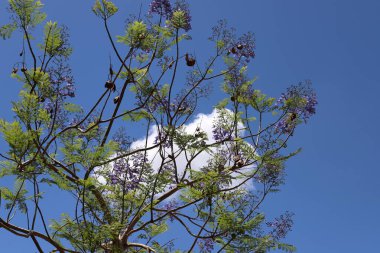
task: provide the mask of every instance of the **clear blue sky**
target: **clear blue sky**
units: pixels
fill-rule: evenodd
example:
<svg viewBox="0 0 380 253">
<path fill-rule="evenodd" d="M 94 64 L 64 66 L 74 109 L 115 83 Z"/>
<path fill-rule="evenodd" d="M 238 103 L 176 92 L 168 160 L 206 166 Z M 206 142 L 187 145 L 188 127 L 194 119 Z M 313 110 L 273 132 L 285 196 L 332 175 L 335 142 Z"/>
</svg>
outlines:
<svg viewBox="0 0 380 253">
<path fill-rule="evenodd" d="M 210 28 L 218 19 L 225 18 L 241 32 L 252 31 L 256 34 L 257 46 L 256 57 L 250 69 L 251 76 L 259 76 L 258 86 L 265 92 L 276 97 L 289 85 L 305 79 L 311 79 L 318 94 L 319 102 L 316 115 L 309 124 L 298 129 L 289 148 L 303 147 L 303 152 L 287 163 L 287 181 L 281 192 L 268 198 L 264 208 L 269 215 L 276 215 L 287 209 L 296 213 L 294 228 L 286 240 L 296 245 L 301 253 L 339 253 L 376 252 L 380 235 L 380 167 L 378 163 L 380 155 L 378 127 L 379 128 L 380 60 L 380 1 L 376 0 L 218 0 L 191 1 L 193 24 L 194 51 L 199 55 L 207 53 L 202 45 L 210 33 Z M 89 106 L 102 88 L 102 83 L 106 74 L 108 55 L 111 51 L 101 23 L 91 12 L 92 0 L 45 0 L 48 18 L 64 24 L 70 28 L 74 50 L 72 65 L 77 83 L 77 102 Z M 0 41 L 0 94 L 1 117 L 9 118 L 10 100 L 16 100 L 18 85 L 10 79 L 9 74 L 21 48 L 20 36 L 15 36 L 12 40 Z M 135 13 L 142 1 L 144 7 L 150 1 L 134 0 L 114 0 L 122 10 L 112 22 L 112 29 L 115 35 L 122 33 L 126 16 L 121 13 Z M 0 252 L 33 252 L 31 241 L 19 239 L 0 230 Z M 7 23 L 8 15 L 5 10 L 6 0 L 0 2 L 0 24 Z M 203 101 L 201 111 L 209 113 L 215 100 Z"/>
</svg>

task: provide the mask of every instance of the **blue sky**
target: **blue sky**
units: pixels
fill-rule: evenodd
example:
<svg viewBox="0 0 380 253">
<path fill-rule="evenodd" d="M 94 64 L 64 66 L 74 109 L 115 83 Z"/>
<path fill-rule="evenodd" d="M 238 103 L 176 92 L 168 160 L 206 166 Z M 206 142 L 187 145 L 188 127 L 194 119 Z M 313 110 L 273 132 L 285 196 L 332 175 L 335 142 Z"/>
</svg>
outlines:
<svg viewBox="0 0 380 253">
<path fill-rule="evenodd" d="M 256 58 L 250 66 L 250 75 L 259 77 L 257 84 L 261 90 L 276 97 L 290 85 L 306 79 L 311 79 L 317 92 L 319 103 L 316 116 L 305 126 L 298 129 L 289 148 L 303 147 L 303 152 L 287 163 L 287 181 L 281 192 L 267 198 L 264 210 L 272 217 L 286 210 L 296 213 L 293 231 L 289 235 L 287 241 L 297 246 L 299 252 L 315 253 L 324 252 L 328 253 L 375 252 L 380 232 L 380 191 L 378 158 L 380 154 L 378 128 L 378 95 L 380 91 L 380 31 L 377 26 L 380 22 L 380 2 L 376 0 L 355 1 L 351 0 L 233 0 L 205 0 L 190 2 L 193 19 L 193 50 L 199 55 L 208 54 L 204 47 L 212 25 L 219 19 L 224 18 L 240 32 L 253 31 L 257 41 Z M 48 19 L 55 20 L 70 27 L 73 49 L 72 65 L 77 83 L 77 102 L 88 106 L 102 89 L 102 81 L 106 74 L 110 49 L 101 23 L 90 11 L 93 1 L 61 0 L 45 1 Z M 19 85 L 10 79 L 9 74 L 21 48 L 20 36 L 16 35 L 10 40 L 0 42 L 0 53 L 1 117 L 9 118 L 10 101 L 16 99 Z M 136 13 L 141 2 L 145 7 L 149 1 L 135 0 L 114 0 L 121 10 L 111 23 L 114 35 L 122 33 L 127 13 Z M 31 241 L 21 240 L 0 231 L 0 240 L 3 252 L 30 252 Z M 0 1 L 0 24 L 5 24 L 8 18 L 5 8 L 7 1 Z M 200 111 L 210 113 L 217 97 L 203 102 Z"/>
</svg>

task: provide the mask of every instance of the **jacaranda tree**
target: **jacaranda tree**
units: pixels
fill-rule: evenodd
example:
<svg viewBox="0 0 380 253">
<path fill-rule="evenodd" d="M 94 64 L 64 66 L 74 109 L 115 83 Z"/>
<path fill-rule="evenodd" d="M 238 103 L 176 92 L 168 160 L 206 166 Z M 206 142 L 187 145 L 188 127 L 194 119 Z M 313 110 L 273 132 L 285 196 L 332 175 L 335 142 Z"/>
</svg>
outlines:
<svg viewBox="0 0 380 253">
<path fill-rule="evenodd" d="M 1 187 L 0 228 L 16 236 L 30 238 L 39 252 L 266 252 L 276 249 L 292 252 L 296 249 L 282 241 L 292 226 L 292 213 L 286 212 L 274 220 L 266 220 L 260 207 L 267 195 L 278 190 L 284 179 L 284 162 L 299 151 L 286 151 L 287 143 L 297 127 L 308 120 L 315 112 L 316 96 L 308 81 L 293 85 L 277 99 L 266 95 L 255 87 L 255 80 L 248 77 L 248 66 L 255 56 L 255 43 L 253 34 L 247 33 L 240 36 L 222 20 L 212 28 L 209 40 L 214 46 L 205 60 L 188 51 L 184 45 L 191 45 L 192 19 L 188 5 L 184 1 L 154 0 L 138 17 L 127 20 L 124 34 L 116 36 L 110 32 L 109 21 L 118 11 L 116 4 L 106 0 L 96 0 L 92 9 L 110 42 L 109 46 L 113 53 L 106 77 L 96 85 L 104 87 L 104 92 L 93 98 L 93 107 L 86 109 L 68 101 L 75 96 L 75 86 L 68 60 L 72 51 L 67 28 L 52 21 L 46 21 L 42 2 L 34 0 L 9 0 L 10 22 L 0 28 L 1 37 L 8 40 L 15 31 L 22 33 L 20 60 L 10 67 L 10 75 L 23 85 L 18 98 L 12 105 L 14 121 L 0 120 L 0 131 L 4 141 L 0 176 L 3 180 L 14 180 L 14 188 Z M 70 211 L 55 220 L 46 216 L 46 210 L 40 206 L 53 200 L 45 197 L 42 188 L 70 193 Z M 221 85 L 225 98 L 213 108 L 211 123 L 199 120 L 197 108 L 204 98 L 212 94 L 209 88 L 210 80 Z M 128 133 L 138 122 L 142 138 L 132 138 Z M 35 36 L 39 25 L 44 26 L 42 39 Z"/>
</svg>

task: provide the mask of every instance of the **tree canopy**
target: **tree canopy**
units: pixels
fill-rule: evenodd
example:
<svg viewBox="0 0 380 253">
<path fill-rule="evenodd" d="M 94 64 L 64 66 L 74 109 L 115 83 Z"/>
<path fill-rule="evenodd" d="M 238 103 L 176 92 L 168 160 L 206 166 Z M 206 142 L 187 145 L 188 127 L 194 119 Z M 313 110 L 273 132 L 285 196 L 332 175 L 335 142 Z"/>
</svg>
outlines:
<svg viewBox="0 0 380 253">
<path fill-rule="evenodd" d="M 264 252 L 277 249 L 293 253 L 295 247 L 282 241 L 292 226 L 292 213 L 286 212 L 274 220 L 267 220 L 260 207 L 268 194 L 278 191 L 284 180 L 286 161 L 301 150 L 287 151 L 287 143 L 299 125 L 306 123 L 315 112 L 317 103 L 316 96 L 309 80 L 291 86 L 278 98 L 269 96 L 255 87 L 256 79 L 248 76 L 250 62 L 255 58 L 255 37 L 249 32 L 240 35 L 222 19 L 212 29 L 209 39 L 214 49 L 205 61 L 182 45 L 191 42 L 191 36 L 198 35 L 192 29 L 192 16 L 188 5 L 185 1 L 154 0 L 145 9 L 147 14 L 127 19 L 124 34 L 116 36 L 110 32 L 109 21 L 115 15 L 119 15 L 115 1 L 96 0 L 92 9 L 109 40 L 113 55 L 109 63 L 108 76 L 98 82 L 105 90 L 94 99 L 91 109 L 86 110 L 70 101 L 75 95 L 75 82 L 69 63 L 69 58 L 73 51 L 70 42 L 68 28 L 54 21 L 47 21 L 42 2 L 34 0 L 9 0 L 10 22 L 0 27 L 0 34 L 3 39 L 10 39 L 13 32 L 21 32 L 23 48 L 18 62 L 13 65 L 10 75 L 22 84 L 18 100 L 12 103 L 14 121 L 0 120 L 0 131 L 7 146 L 1 152 L 1 180 L 14 180 L 14 188 L 1 187 L 0 227 L 17 236 L 31 238 L 39 252 Z M 41 187 L 70 193 L 71 211 L 58 220 L 47 217 L 41 202 L 47 202 Z M 220 83 L 224 96 L 203 123 L 196 106 L 212 94 L 209 84 L 212 80 Z M 128 132 L 138 124 L 143 126 L 140 139 L 133 139 Z M 43 27 L 41 39 L 33 38 L 39 26 Z M 176 241 L 173 232 L 180 233 L 184 240 Z"/>
</svg>

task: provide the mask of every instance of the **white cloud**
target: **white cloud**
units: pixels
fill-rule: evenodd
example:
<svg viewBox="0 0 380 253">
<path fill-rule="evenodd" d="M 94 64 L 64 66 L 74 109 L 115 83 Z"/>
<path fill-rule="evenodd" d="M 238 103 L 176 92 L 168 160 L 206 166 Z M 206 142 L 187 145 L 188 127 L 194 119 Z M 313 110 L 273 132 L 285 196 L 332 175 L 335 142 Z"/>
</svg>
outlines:
<svg viewBox="0 0 380 253">
<path fill-rule="evenodd" d="M 188 134 L 195 134 L 197 128 L 199 127 L 202 131 L 206 133 L 208 138 L 207 145 L 215 142 L 212 131 L 213 129 L 213 124 L 215 120 L 218 116 L 218 110 L 214 109 L 210 114 L 206 114 L 200 113 L 196 115 L 193 121 L 186 125 L 184 125 L 184 131 Z M 195 170 L 199 170 L 207 165 L 209 160 L 213 156 L 206 152 L 201 152 L 191 163 L 191 168 Z M 157 154 L 158 148 L 148 150 L 147 154 L 148 160 L 151 161 L 152 167 L 156 172 L 160 166 L 162 161 L 161 157 Z M 187 162 L 184 152 L 182 152 L 176 159 L 177 166 L 179 175 L 181 176 L 185 169 Z M 154 126 L 150 129 L 147 141 L 148 147 L 153 146 L 155 140 L 158 135 L 158 131 L 157 126 Z M 132 143 L 131 147 L 132 149 L 143 148 L 145 147 L 146 139 L 145 137 Z M 253 189 L 253 184 L 250 182 L 246 182 L 243 186 L 248 189 Z M 243 181 L 241 179 L 237 179 L 233 181 L 232 186 L 235 186 Z M 178 146 L 174 145 L 174 151 L 179 151 Z M 240 122 L 238 128 L 242 130 L 243 126 Z M 251 170 L 253 166 L 243 169 L 246 170 Z M 210 149 L 215 151 L 215 148 Z M 165 149 L 168 151 L 170 149 Z M 243 131 L 240 132 L 243 134 Z"/>
</svg>

